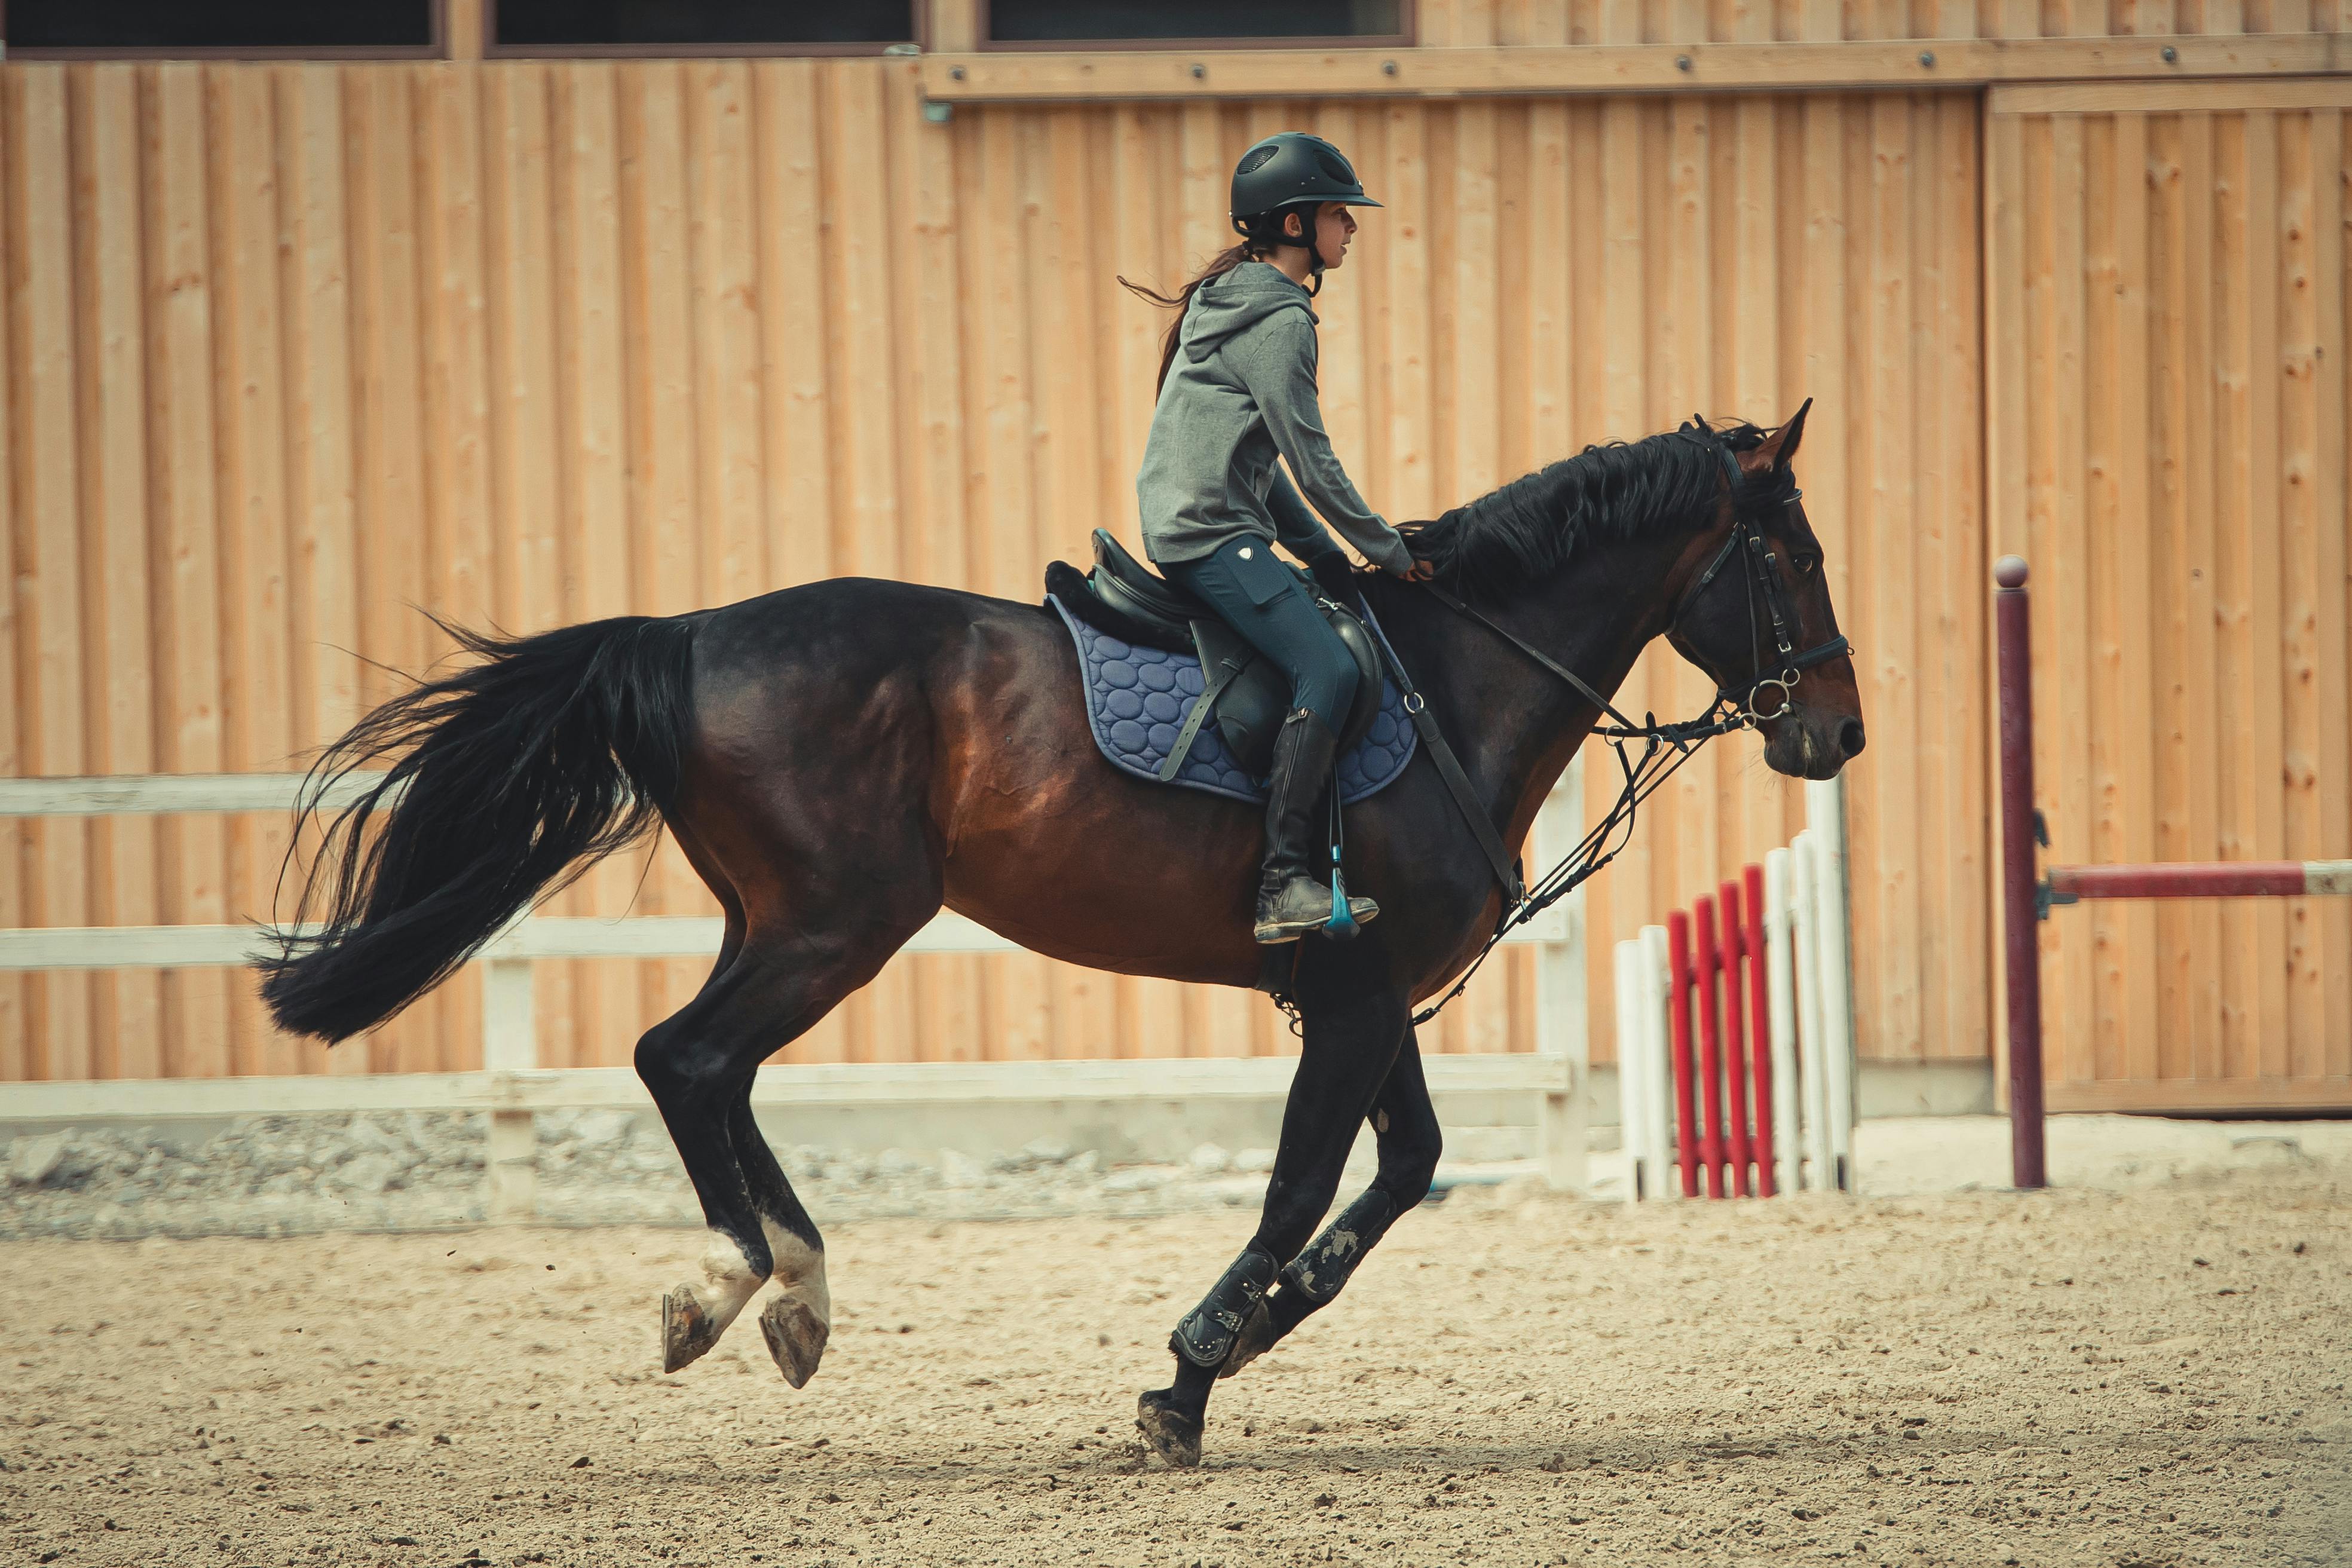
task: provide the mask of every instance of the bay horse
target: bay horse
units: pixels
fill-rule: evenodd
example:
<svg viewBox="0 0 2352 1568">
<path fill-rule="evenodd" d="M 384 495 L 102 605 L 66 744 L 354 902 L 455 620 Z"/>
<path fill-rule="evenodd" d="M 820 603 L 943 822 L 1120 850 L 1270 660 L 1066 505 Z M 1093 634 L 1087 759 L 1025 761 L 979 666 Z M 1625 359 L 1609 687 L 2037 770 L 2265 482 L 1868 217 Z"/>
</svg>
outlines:
<svg viewBox="0 0 2352 1568">
<path fill-rule="evenodd" d="M 944 905 L 1041 954 L 1110 972 L 1247 987 L 1262 975 L 1250 921 L 1262 830 L 1255 806 L 1126 776 L 1099 755 L 1084 712 L 1073 640 L 1049 607 L 897 582 L 843 578 L 673 617 L 623 616 L 512 639 L 457 632 L 472 661 L 383 704 L 320 755 L 315 781 L 388 760 L 388 777 L 331 822 L 301 900 L 316 925 L 282 931 L 262 991 L 281 1026 L 335 1042 L 382 1023 L 449 975 L 508 921 L 612 850 L 667 826 L 725 911 L 723 949 L 698 994 L 641 1037 L 634 1058 L 699 1197 L 710 1233 L 695 1278 L 664 1297 L 665 1370 L 705 1354 L 771 1278 L 782 1287 L 759 1315 L 773 1360 L 795 1388 L 814 1374 L 830 1332 L 824 1244 L 755 1124 L 748 1098 L 756 1068 L 872 977 Z M 1858 693 L 1792 470 L 1805 410 L 1779 428 L 1691 426 L 1630 444 L 1598 445 L 1406 531 L 1441 590 L 1368 573 L 1360 587 L 1506 845 L 1517 849 L 1545 797 L 1646 645 L 1662 635 L 1752 714 L 1775 772 L 1826 779 L 1864 747 Z M 1384 911 L 1351 943 L 1310 939 L 1297 953 L 1293 994 L 1304 1038 L 1260 1221 L 1248 1247 L 1173 1338 L 1178 1376 L 1139 1401 L 1139 1427 L 1171 1463 L 1196 1464 L 1210 1389 L 1328 1303 L 1392 1220 L 1426 1196 L 1442 1146 L 1414 1037 L 1412 1005 L 1443 989 L 1496 930 L 1505 895 L 1465 811 L 1430 761 L 1417 758 L 1392 784 L 1349 811 L 1346 877 Z M 1375 1182 L 1318 1237 L 1357 1130 L 1369 1117 L 1378 1135 Z"/>
</svg>

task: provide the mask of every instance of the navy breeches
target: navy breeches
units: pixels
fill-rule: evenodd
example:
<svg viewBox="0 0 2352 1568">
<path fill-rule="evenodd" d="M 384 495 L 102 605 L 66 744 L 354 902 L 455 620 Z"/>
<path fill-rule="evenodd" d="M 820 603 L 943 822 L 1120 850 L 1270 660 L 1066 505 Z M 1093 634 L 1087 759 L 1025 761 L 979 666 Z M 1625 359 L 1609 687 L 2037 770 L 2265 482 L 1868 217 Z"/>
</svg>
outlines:
<svg viewBox="0 0 2352 1568">
<path fill-rule="evenodd" d="M 1227 542 L 1207 557 L 1166 567 L 1169 575 L 1203 600 L 1258 651 L 1288 674 L 1292 688 L 1291 707 L 1313 711 L 1336 736 L 1344 724 L 1354 699 L 1359 675 L 1355 660 L 1317 607 L 1298 574 L 1276 557 L 1272 544 L 1263 539 L 1246 536 Z"/>
</svg>

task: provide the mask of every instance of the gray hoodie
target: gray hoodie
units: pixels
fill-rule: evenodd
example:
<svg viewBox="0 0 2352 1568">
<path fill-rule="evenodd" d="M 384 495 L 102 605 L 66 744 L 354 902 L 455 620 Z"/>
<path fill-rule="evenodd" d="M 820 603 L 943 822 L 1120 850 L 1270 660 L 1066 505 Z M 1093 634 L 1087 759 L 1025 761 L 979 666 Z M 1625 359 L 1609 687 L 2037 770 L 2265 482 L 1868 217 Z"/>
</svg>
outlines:
<svg viewBox="0 0 2352 1568">
<path fill-rule="evenodd" d="M 1402 572 L 1412 560 L 1399 532 L 1367 507 L 1342 468 L 1322 427 L 1317 389 L 1317 323 L 1307 290 L 1265 262 L 1246 262 L 1198 289 L 1181 323 L 1179 348 L 1159 397 L 1137 486 L 1147 554 L 1160 565 L 1200 560 L 1239 534 L 1279 542 L 1304 561 L 1338 548 L 1275 463 L 1278 452 L 1323 517 L 1375 565 Z"/>
</svg>

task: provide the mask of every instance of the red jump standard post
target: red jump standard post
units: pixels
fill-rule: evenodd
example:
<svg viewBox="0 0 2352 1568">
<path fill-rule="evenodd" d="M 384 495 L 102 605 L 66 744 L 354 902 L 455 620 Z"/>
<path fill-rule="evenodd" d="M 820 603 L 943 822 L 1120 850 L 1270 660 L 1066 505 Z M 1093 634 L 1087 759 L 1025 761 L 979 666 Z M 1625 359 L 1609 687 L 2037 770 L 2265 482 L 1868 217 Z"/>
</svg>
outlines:
<svg viewBox="0 0 2352 1568">
<path fill-rule="evenodd" d="M 1748 1170 L 1750 1154 L 1748 1110 L 1748 1096 L 1740 964 L 1747 951 L 1740 884 L 1727 879 L 1718 889 L 1722 923 L 1720 956 L 1724 1046 L 1728 1115 L 1727 1155 L 1729 1163 L 1727 1190 L 1731 1196 L 1751 1196 Z"/>
<path fill-rule="evenodd" d="M 1726 1184 L 1727 1144 L 1722 1058 L 1722 1037 L 1717 982 L 1721 963 L 1716 936 L 1716 913 L 1712 899 L 1703 896 L 1694 900 L 1696 947 L 1693 968 L 1696 990 L 1700 1083 L 1706 1125 L 1701 1147 L 1701 1163 L 1706 1173 L 1708 1195 L 1717 1199 L 1732 1195 Z"/>
<path fill-rule="evenodd" d="M 2035 841 L 2037 823 L 2033 804 L 2028 568 L 2021 557 L 2003 556 L 1995 568 L 2000 719 L 2002 876 L 2013 1186 L 2022 1190 L 2044 1188 L 2046 1182 Z"/>
<path fill-rule="evenodd" d="M 1747 955 L 1754 1125 L 1755 1193 L 1761 1197 L 1771 1197 L 1776 1192 L 1769 985 L 1764 933 L 1764 873 L 1761 865 L 1749 864 L 1744 869 L 1746 926 L 1742 943 Z"/>
</svg>

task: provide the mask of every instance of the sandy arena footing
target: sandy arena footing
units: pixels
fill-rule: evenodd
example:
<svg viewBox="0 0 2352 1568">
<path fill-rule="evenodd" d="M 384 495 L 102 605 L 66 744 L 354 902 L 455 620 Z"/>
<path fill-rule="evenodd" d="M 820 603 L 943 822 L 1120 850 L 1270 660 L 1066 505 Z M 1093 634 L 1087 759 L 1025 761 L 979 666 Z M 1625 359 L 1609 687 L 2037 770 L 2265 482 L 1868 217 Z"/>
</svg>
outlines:
<svg viewBox="0 0 2352 1568">
<path fill-rule="evenodd" d="M 0 1246 L 9 1398 L 0 1404 L 0 1561 L 69 1564 L 1588 1564 L 1812 1562 L 2139 1568 L 2352 1562 L 2352 1176 L 2334 1160 L 2263 1158 L 2249 1167 L 2153 1171 L 2123 1190 L 1624 1206 L 1468 1188 L 1403 1220 L 1335 1307 L 1215 1394 L 1203 1468 L 1178 1475 L 1143 1459 L 1129 1430 L 1136 1392 L 1167 1378 L 1166 1332 L 1247 1235 L 1249 1215 L 1229 1210 L 977 1223 L 876 1219 L 831 1228 L 835 1335 L 816 1380 L 797 1394 L 777 1374 L 747 1317 L 710 1357 L 673 1377 L 658 1372 L 657 1303 L 697 1245 L 677 1229 L 524 1230 L 278 1240 L 17 1241 Z"/>
</svg>

